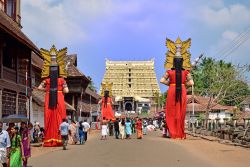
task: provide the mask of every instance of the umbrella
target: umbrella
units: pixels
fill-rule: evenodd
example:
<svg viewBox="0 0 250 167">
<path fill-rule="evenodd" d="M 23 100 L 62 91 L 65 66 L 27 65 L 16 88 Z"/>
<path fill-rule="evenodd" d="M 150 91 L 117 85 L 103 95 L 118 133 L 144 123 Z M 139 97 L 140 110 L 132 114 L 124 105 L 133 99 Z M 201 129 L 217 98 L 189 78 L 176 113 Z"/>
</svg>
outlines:
<svg viewBox="0 0 250 167">
<path fill-rule="evenodd" d="M 147 127 L 148 131 L 153 131 L 155 128 L 155 126 L 153 125 L 148 125 Z"/>
<path fill-rule="evenodd" d="M 30 120 L 26 117 L 27 116 L 22 115 L 11 115 L 4 117 L 0 120 L 4 123 L 13 123 L 26 122 Z"/>
</svg>

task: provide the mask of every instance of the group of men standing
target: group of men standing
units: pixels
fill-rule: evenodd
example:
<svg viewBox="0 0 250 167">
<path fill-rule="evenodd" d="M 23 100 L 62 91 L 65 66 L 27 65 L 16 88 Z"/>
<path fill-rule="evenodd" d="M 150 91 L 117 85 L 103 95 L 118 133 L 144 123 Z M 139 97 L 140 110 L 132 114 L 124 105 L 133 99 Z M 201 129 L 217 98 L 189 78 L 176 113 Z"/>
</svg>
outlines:
<svg viewBox="0 0 250 167">
<path fill-rule="evenodd" d="M 77 129 L 75 134 L 74 134 L 77 140 L 76 142 L 76 144 L 78 140 L 80 144 L 84 144 L 87 140 L 87 136 L 90 129 L 90 125 L 89 124 L 85 119 L 84 122 L 79 122 L 76 127 Z M 66 150 L 66 147 L 68 143 L 69 137 L 71 134 L 72 136 L 72 131 L 67 119 L 64 118 L 61 124 L 60 123 L 59 131 L 61 135 L 62 140 L 63 150 Z"/>
</svg>

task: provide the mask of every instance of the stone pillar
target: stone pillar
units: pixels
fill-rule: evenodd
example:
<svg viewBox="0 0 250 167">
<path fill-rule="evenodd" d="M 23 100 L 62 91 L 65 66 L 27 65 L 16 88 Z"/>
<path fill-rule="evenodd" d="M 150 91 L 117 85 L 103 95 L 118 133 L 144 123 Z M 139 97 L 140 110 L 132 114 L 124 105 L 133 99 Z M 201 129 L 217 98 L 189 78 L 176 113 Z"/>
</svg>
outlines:
<svg viewBox="0 0 250 167">
<path fill-rule="evenodd" d="M 235 118 L 233 118 L 233 127 L 236 127 L 237 121 L 237 119 Z"/>
<path fill-rule="evenodd" d="M 244 122 L 244 128 L 248 127 L 247 126 L 247 119 L 245 118 L 243 118 Z"/>
<path fill-rule="evenodd" d="M 208 121 L 208 129 L 210 132 L 211 128 L 211 119 L 208 119 L 207 123 Z"/>
<path fill-rule="evenodd" d="M 202 125 L 203 129 L 204 127 L 205 122 L 204 124 L 205 120 L 206 119 L 202 119 Z"/>
<path fill-rule="evenodd" d="M 223 118 L 224 122 L 224 126 L 226 126 L 228 119 L 229 118 Z"/>
<path fill-rule="evenodd" d="M 216 126 L 215 124 L 217 130 L 219 127 L 219 120 L 221 119 L 217 117 L 215 120 L 215 121 Z"/>
</svg>

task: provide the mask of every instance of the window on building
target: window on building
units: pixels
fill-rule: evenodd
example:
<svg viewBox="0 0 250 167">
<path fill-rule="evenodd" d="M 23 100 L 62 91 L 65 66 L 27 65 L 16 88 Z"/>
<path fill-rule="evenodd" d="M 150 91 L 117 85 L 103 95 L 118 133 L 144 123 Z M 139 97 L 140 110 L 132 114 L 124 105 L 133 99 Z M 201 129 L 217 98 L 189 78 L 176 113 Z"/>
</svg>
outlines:
<svg viewBox="0 0 250 167">
<path fill-rule="evenodd" d="M 26 105 L 27 99 L 25 95 L 26 94 L 21 94 L 21 92 L 18 96 L 18 114 L 24 115 L 27 116 L 27 110 Z"/>
<path fill-rule="evenodd" d="M 4 89 L 2 93 L 2 115 L 3 117 L 6 116 L 14 114 L 16 114 L 16 93 L 17 92 L 13 91 L 10 90 Z"/>
<path fill-rule="evenodd" d="M 129 88 L 131 88 L 131 84 L 128 84 Z"/>
<path fill-rule="evenodd" d="M 7 14 L 8 15 L 14 19 L 15 19 L 16 11 L 16 0 L 6 0 L 5 3 L 5 10 Z"/>
<path fill-rule="evenodd" d="M 129 77 L 128 82 L 131 82 L 131 78 L 130 79 Z"/>
<path fill-rule="evenodd" d="M 4 43 L 3 50 L 3 64 L 4 66 L 9 68 L 14 69 L 16 68 L 16 57 L 13 51 L 13 48 L 9 47 L 11 46 L 7 44 L 9 43 Z"/>
</svg>

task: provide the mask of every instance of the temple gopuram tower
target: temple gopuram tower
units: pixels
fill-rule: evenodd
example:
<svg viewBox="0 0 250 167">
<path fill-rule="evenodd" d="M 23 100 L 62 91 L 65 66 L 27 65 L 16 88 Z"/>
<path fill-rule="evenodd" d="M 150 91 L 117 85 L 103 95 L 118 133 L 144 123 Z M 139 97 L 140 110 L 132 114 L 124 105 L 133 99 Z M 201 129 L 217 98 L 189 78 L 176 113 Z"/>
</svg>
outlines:
<svg viewBox="0 0 250 167">
<path fill-rule="evenodd" d="M 153 103 L 155 96 L 160 94 L 160 89 L 157 81 L 155 72 L 154 67 L 154 61 L 153 59 L 149 61 L 114 61 L 106 60 L 106 69 L 102 83 L 113 83 L 112 90 L 113 97 L 115 97 L 116 110 L 121 111 L 130 111 L 141 112 L 142 108 L 149 110 L 152 103 Z"/>
</svg>

